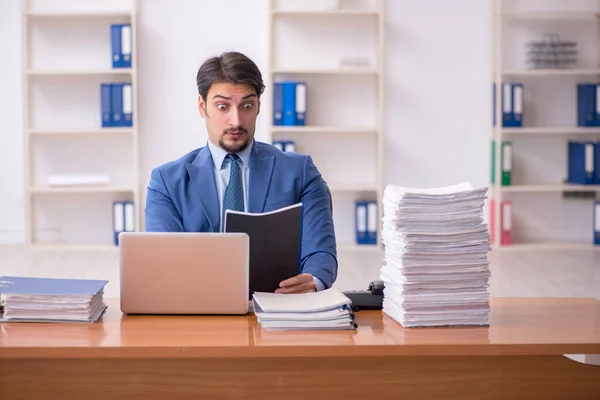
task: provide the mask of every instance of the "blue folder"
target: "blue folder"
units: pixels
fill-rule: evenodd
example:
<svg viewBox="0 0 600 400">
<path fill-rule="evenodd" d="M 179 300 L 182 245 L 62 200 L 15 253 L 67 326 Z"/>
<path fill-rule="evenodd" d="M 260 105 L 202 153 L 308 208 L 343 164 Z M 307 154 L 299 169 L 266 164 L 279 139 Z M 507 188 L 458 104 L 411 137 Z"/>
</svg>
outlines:
<svg viewBox="0 0 600 400">
<path fill-rule="evenodd" d="M 589 127 L 600 126 L 600 120 L 598 119 L 597 106 L 597 95 L 598 85 L 594 83 L 581 83 L 577 85 L 577 124 L 581 127 Z"/>
<path fill-rule="evenodd" d="M 41 295 L 53 296 L 70 295 L 93 296 L 99 293 L 109 281 L 103 280 L 74 279 L 40 278 L 32 277 L 1 276 L 0 279 L 0 294 Z"/>
<path fill-rule="evenodd" d="M 121 36 L 122 28 L 121 24 L 111 24 L 111 43 L 112 65 L 113 68 L 123 68 L 122 50 L 121 46 L 122 42 Z"/>
<path fill-rule="evenodd" d="M 367 231 L 367 224 L 368 202 L 364 201 L 355 201 L 355 227 L 356 243 L 360 245 L 368 244 Z"/>
<path fill-rule="evenodd" d="M 594 237 L 594 244 L 596 245 L 600 245 L 600 201 L 594 201 L 593 221 Z"/>
<path fill-rule="evenodd" d="M 282 120 L 284 126 L 292 126 L 296 125 L 296 82 L 290 81 L 282 82 L 283 111 L 283 122 Z"/>
<path fill-rule="evenodd" d="M 112 85 L 109 83 L 101 83 L 101 127 L 112 127 Z"/>
<path fill-rule="evenodd" d="M 582 141 L 568 141 L 568 182 L 576 184 L 593 184 L 595 181 L 595 150 L 596 146 L 594 142 Z"/>
<path fill-rule="evenodd" d="M 273 125 L 278 126 L 283 125 L 283 88 L 282 83 L 276 82 L 274 85 L 273 108 Z"/>
</svg>

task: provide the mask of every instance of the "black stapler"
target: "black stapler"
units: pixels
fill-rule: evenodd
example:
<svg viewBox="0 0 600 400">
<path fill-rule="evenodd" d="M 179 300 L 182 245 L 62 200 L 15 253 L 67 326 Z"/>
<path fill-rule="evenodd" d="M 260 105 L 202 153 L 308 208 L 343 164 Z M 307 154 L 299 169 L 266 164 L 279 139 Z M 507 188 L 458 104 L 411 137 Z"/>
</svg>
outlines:
<svg viewBox="0 0 600 400">
<path fill-rule="evenodd" d="M 368 290 L 349 291 L 343 292 L 352 302 L 353 307 L 359 310 L 382 310 L 384 283 L 382 280 L 374 280 L 368 285 Z"/>
</svg>

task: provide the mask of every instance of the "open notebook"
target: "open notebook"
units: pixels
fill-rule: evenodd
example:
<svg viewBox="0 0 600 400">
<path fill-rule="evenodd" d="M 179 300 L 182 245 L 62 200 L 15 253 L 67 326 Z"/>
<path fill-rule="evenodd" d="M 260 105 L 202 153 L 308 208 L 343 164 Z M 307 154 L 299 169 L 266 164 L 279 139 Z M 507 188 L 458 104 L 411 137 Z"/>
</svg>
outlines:
<svg viewBox="0 0 600 400">
<path fill-rule="evenodd" d="M 253 295 L 254 311 L 258 321 L 266 330 L 347 330 L 356 328 L 350 299 L 334 288 L 318 292 L 298 294 L 285 294 L 258 292 Z"/>
</svg>

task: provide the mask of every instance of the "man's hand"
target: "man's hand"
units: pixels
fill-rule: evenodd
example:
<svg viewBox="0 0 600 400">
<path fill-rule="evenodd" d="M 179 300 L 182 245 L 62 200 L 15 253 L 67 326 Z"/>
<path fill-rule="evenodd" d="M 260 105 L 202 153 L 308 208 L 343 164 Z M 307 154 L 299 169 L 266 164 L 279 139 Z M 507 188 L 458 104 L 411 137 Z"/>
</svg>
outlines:
<svg viewBox="0 0 600 400">
<path fill-rule="evenodd" d="M 297 293 L 303 293 L 312 292 L 316 291 L 316 284 L 312 275 L 307 273 L 303 273 L 283 281 L 280 284 L 280 288 L 275 290 L 275 293 L 282 293 L 286 294 Z"/>
</svg>

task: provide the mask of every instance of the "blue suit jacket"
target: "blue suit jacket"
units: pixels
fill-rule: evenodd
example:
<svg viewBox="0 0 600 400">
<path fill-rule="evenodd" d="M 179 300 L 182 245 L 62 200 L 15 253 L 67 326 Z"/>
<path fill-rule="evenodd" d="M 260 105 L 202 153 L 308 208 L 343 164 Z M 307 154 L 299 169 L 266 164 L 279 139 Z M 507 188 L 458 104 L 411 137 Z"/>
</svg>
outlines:
<svg viewBox="0 0 600 400">
<path fill-rule="evenodd" d="M 337 276 L 336 244 L 330 202 L 325 183 L 310 156 L 283 152 L 270 145 L 255 141 L 251 152 L 248 184 L 247 203 L 247 212 L 265 212 L 302 202 L 304 207 L 302 244 L 301 249 L 301 265 L 303 273 L 309 273 L 321 280 L 327 288 L 331 287 Z M 155 168 L 152 172 L 147 194 L 145 213 L 146 231 L 175 232 L 218 232 L 220 223 L 218 196 L 211 153 L 208 147 L 202 147 L 187 154 L 179 159 Z"/>
</svg>

